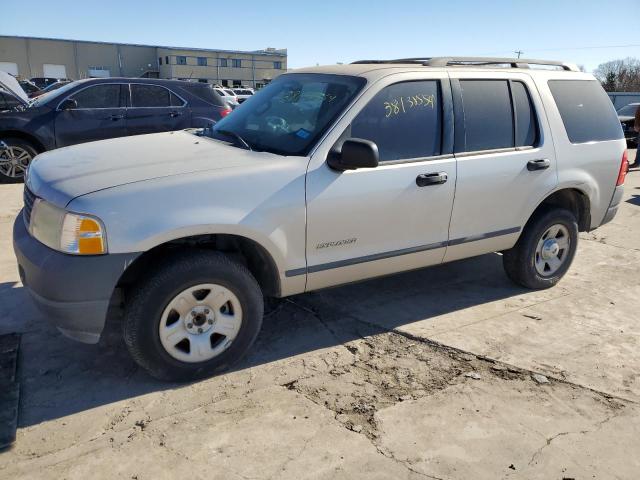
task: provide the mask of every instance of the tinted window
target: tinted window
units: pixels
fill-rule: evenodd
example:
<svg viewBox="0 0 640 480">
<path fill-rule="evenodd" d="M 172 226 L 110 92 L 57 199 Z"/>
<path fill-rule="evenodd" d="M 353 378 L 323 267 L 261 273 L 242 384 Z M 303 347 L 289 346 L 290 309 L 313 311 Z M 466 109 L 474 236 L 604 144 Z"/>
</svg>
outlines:
<svg viewBox="0 0 640 480">
<path fill-rule="evenodd" d="M 92 108 L 118 108 L 120 105 L 120 84 L 103 84 L 89 87 L 71 96 L 71 98 L 77 102 L 77 108 L 81 109 Z"/>
<path fill-rule="evenodd" d="M 171 105 L 170 91 L 165 88 L 153 85 L 141 85 L 131 84 L 132 92 L 132 107 L 167 107 Z"/>
<path fill-rule="evenodd" d="M 439 87 L 439 81 L 429 81 L 409 82 L 392 85 L 379 92 L 364 108 L 352 122 L 350 136 L 370 140 L 377 144 L 381 161 L 428 157 L 441 154 L 441 105 Z"/>
<path fill-rule="evenodd" d="M 516 125 L 516 146 L 532 146 L 536 145 L 538 137 L 538 128 L 536 115 L 527 89 L 523 83 L 519 82 L 511 82 L 512 92 L 515 113 Z"/>
<path fill-rule="evenodd" d="M 597 81 L 581 80 L 552 80 L 548 83 L 563 121 L 569 140 L 573 143 L 583 143 L 591 141 L 602 141 L 620 139 L 624 138 L 619 120 L 610 99 Z"/>
<path fill-rule="evenodd" d="M 640 104 L 632 104 L 621 108 L 621 109 L 617 111 L 618 115 L 623 116 L 635 116 L 636 112 L 640 107 Z"/>
<path fill-rule="evenodd" d="M 186 90 L 201 100 L 210 104 L 222 107 L 223 103 L 218 93 L 209 85 L 199 85 L 195 84 L 193 85 L 189 85 Z"/>
<path fill-rule="evenodd" d="M 466 142 L 466 151 L 474 151 L 514 147 L 513 130 L 513 121 L 508 84 L 507 80 L 461 80 L 460 84 L 462 91 L 465 124 Z"/>
</svg>

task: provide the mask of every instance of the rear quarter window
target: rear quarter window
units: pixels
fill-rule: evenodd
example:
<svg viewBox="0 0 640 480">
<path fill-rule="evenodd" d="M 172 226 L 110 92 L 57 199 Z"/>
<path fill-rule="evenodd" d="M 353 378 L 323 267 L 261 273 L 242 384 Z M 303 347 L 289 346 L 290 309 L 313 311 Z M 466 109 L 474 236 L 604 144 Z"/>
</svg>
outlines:
<svg viewBox="0 0 640 480">
<path fill-rule="evenodd" d="M 624 138 L 620 123 L 613 105 L 605 92 L 598 82 L 594 80 L 550 80 L 548 84 L 558 109 L 570 142 L 576 144 L 597 141 L 615 140 Z"/>
<path fill-rule="evenodd" d="M 182 88 L 191 94 L 203 101 L 212 105 L 219 106 L 223 106 L 223 102 L 219 93 L 210 86 L 203 84 L 194 84 Z"/>
</svg>

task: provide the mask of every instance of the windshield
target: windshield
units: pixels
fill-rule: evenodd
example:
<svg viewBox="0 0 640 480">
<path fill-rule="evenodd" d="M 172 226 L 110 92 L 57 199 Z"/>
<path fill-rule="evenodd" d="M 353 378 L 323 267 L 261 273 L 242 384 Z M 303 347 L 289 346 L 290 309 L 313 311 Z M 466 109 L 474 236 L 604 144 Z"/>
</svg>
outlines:
<svg viewBox="0 0 640 480">
<path fill-rule="evenodd" d="M 253 150 L 266 151 L 283 155 L 298 155 L 305 156 L 320 137 L 362 88 L 365 82 L 363 78 L 339 75 L 317 74 L 297 74 L 293 73 L 280 76 L 244 102 L 240 108 L 218 122 L 213 128 L 211 136 L 228 141 L 232 139 L 241 146 L 245 144 Z"/>
<path fill-rule="evenodd" d="M 36 98 L 32 101 L 30 105 L 37 107 L 41 106 L 57 98 L 61 98 L 71 89 L 75 86 L 75 82 L 71 82 L 62 86 L 56 90 L 50 91 Z"/>
<path fill-rule="evenodd" d="M 631 104 L 626 106 L 622 108 L 617 112 L 619 116 L 633 116 L 635 115 L 638 108 L 640 108 L 640 103 L 638 104 Z"/>
</svg>

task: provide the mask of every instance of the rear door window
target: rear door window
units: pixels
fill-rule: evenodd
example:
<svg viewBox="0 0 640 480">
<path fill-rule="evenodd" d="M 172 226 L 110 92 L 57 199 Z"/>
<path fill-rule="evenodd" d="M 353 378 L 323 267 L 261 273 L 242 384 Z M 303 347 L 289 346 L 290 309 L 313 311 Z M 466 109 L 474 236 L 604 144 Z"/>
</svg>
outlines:
<svg viewBox="0 0 640 480">
<path fill-rule="evenodd" d="M 462 92 L 466 139 L 466 151 L 477 151 L 514 147 L 514 127 L 508 80 L 461 80 L 460 84 Z"/>
<path fill-rule="evenodd" d="M 538 139 L 538 126 L 534 108 L 529 94 L 525 86 L 522 82 L 514 81 L 511 85 L 513 100 L 516 131 L 515 147 L 532 146 L 536 144 Z"/>
<path fill-rule="evenodd" d="M 428 157 L 440 155 L 442 141 L 442 114 L 440 89 L 438 80 L 397 83 L 384 88 L 365 106 L 352 122 L 350 136 L 373 141 L 378 146 L 380 162 Z"/>
<path fill-rule="evenodd" d="M 584 143 L 594 141 L 600 141 L 615 140 L 624 138 L 620 123 L 612 103 L 608 96 L 598 82 L 594 80 L 550 80 L 548 84 L 557 106 L 568 137 L 571 143 Z"/>
<path fill-rule="evenodd" d="M 70 98 L 76 101 L 78 109 L 109 108 L 120 108 L 120 84 L 104 84 L 89 87 L 71 96 Z"/>
<path fill-rule="evenodd" d="M 158 108 L 171 106 L 171 93 L 168 89 L 154 85 L 131 84 L 131 95 L 132 107 L 136 108 Z"/>
</svg>

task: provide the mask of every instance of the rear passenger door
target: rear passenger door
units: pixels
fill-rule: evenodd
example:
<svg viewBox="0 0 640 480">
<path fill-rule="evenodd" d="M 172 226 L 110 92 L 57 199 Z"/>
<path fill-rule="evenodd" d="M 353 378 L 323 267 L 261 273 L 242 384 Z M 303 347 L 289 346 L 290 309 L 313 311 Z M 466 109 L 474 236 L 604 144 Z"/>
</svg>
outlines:
<svg viewBox="0 0 640 480">
<path fill-rule="evenodd" d="M 455 121 L 455 154 L 457 161 L 457 184 L 449 234 L 450 240 L 444 261 L 511 248 L 515 243 L 531 212 L 557 185 L 556 160 L 552 138 L 535 84 L 528 75 L 515 73 L 463 72 L 451 71 Z"/>
<path fill-rule="evenodd" d="M 121 90 L 127 89 L 125 84 L 108 83 L 89 86 L 71 94 L 60 102 L 55 114 L 55 126 L 56 146 L 61 147 L 86 142 L 124 136 L 127 134 L 124 117 L 125 111 L 124 99 Z M 68 99 L 75 101 L 75 106 L 61 111 L 60 104 Z"/>
<path fill-rule="evenodd" d="M 162 86 L 147 84 L 135 84 L 130 84 L 131 94 L 131 106 L 127 109 L 126 120 L 127 131 L 129 135 L 136 135 L 184 129 L 190 127 L 190 113 L 185 100 L 170 90 Z"/>
</svg>

